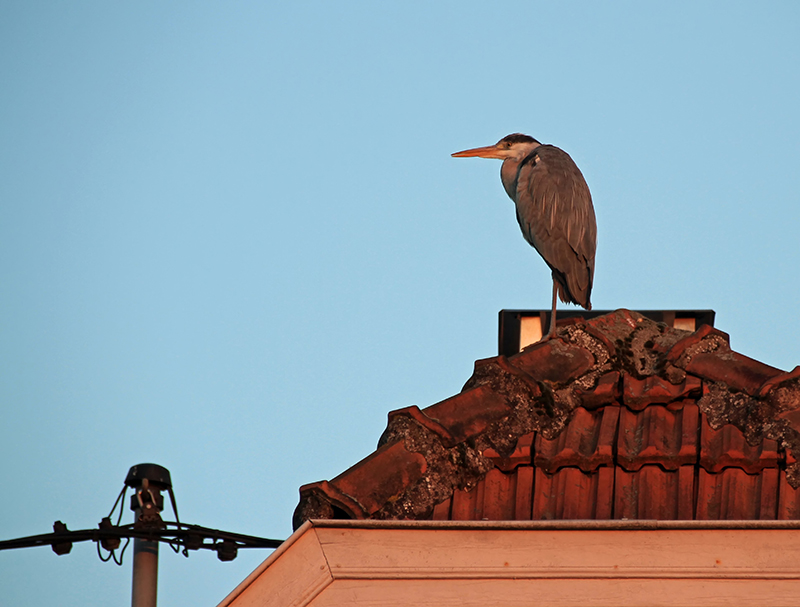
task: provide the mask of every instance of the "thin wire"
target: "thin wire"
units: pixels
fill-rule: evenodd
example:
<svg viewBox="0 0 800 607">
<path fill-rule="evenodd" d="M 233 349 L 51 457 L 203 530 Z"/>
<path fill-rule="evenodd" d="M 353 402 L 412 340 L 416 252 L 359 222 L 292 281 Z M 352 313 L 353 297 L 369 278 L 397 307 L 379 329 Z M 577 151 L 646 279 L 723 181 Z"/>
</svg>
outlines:
<svg viewBox="0 0 800 607">
<path fill-rule="evenodd" d="M 124 501 L 128 486 L 125 484 L 121 493 L 122 502 L 118 519 L 116 526 L 119 526 L 124 510 Z M 116 501 L 113 508 L 116 508 L 117 503 Z M 112 509 L 112 515 L 114 510 Z M 109 519 L 111 516 L 109 514 Z M 119 497 L 118 500 L 119 502 Z"/>
<path fill-rule="evenodd" d="M 96 545 L 98 556 L 102 562 L 107 562 L 113 558 L 114 562 L 121 567 L 125 549 L 130 541 L 129 537 L 121 552 L 118 561 L 116 554 L 116 549 L 108 551 L 108 556 L 104 557 L 101 552 L 101 542 L 97 540 Z M 109 520 L 113 517 L 114 512 L 119 504 L 120 506 L 120 510 L 116 526 L 119 527 L 124 511 L 124 500 L 127 490 L 127 485 L 124 485 L 113 506 L 108 516 Z"/>
<path fill-rule="evenodd" d="M 168 486 L 168 492 L 175 517 L 178 531 L 181 531 L 182 527 L 179 517 L 177 508 L 176 499 L 172 487 Z M 181 547 L 181 543 L 177 536 L 173 542 L 168 542 L 176 554 L 180 553 Z M 186 558 L 188 558 L 188 549 L 184 548 L 183 553 Z"/>
<path fill-rule="evenodd" d="M 121 499 L 124 499 L 124 495 L 127 490 L 127 485 L 124 485 L 113 506 L 109 514 L 109 520 L 112 517 L 115 510 Z M 120 511 L 120 521 L 121 519 L 122 513 L 124 510 L 124 501 L 123 506 Z"/>
<path fill-rule="evenodd" d="M 118 561 L 115 554 L 112 550 L 112 556 L 114 557 L 114 561 L 117 565 L 121 566 L 123 561 L 124 554 L 127 547 L 130 542 L 130 538 L 127 538 L 125 545 L 124 545 L 120 554 L 119 560 Z"/>
<path fill-rule="evenodd" d="M 98 556 L 102 562 L 108 562 L 114 555 L 114 550 L 112 550 L 108 552 L 108 556 L 104 558 L 102 555 L 101 550 L 101 542 L 97 540 L 96 545 Z"/>
</svg>

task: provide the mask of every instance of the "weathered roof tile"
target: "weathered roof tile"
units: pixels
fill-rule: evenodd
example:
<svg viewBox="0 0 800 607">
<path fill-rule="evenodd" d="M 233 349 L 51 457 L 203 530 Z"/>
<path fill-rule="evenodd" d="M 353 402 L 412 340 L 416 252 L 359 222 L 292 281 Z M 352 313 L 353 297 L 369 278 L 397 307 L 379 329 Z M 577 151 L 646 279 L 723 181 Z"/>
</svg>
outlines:
<svg viewBox="0 0 800 607">
<path fill-rule="evenodd" d="M 519 438 L 514 450 L 509 456 L 505 457 L 501 456 L 493 447 L 486 448 L 483 452 L 483 456 L 492 460 L 496 468 L 506 472 L 511 471 L 518 466 L 531 463 L 531 450 L 534 439 L 535 433 L 528 433 Z"/>
<path fill-rule="evenodd" d="M 727 468 L 715 475 L 702 468 L 699 470 L 696 515 L 697 520 L 735 520 L 758 519 L 775 519 L 778 494 L 778 485 L 779 477 L 777 468 L 764 469 L 761 474 L 747 474 L 744 470 L 737 468 Z"/>
<path fill-rule="evenodd" d="M 780 470 L 779 488 L 778 493 L 778 506 L 777 519 L 782 520 L 796 520 L 800 519 L 800 489 L 793 488 L 788 481 L 786 471 Z"/>
<path fill-rule="evenodd" d="M 718 330 L 708 325 L 702 325 L 699 329 L 694 332 L 687 335 L 675 343 L 666 355 L 666 362 L 679 366 L 683 368 L 687 358 L 691 358 L 693 354 L 699 351 L 718 349 L 729 350 L 730 339 L 728 334 Z M 702 343 L 705 339 L 708 343 L 707 349 L 702 347 Z"/>
<path fill-rule="evenodd" d="M 652 404 L 666 404 L 693 394 L 700 394 L 702 387 L 702 383 L 700 379 L 691 375 L 686 377 L 682 382 L 675 384 L 655 375 L 640 380 L 629 375 L 625 375 L 623 381 L 623 403 L 632 410 L 641 410 Z"/>
<path fill-rule="evenodd" d="M 422 454 L 408 451 L 401 441 L 384 446 L 341 475 L 333 479 L 330 483 L 343 493 L 356 499 L 368 514 L 376 512 L 388 501 L 402 494 L 407 487 L 421 478 L 427 468 L 426 460 Z"/>
<path fill-rule="evenodd" d="M 780 370 L 732 351 L 720 353 L 714 352 L 698 353 L 692 357 L 686 367 L 686 371 L 703 379 L 724 383 L 735 390 L 741 390 L 750 395 L 757 395 L 765 382 L 783 373 Z"/>
<path fill-rule="evenodd" d="M 424 415 L 446 429 L 450 437 L 446 446 L 464 441 L 477 435 L 484 431 L 492 422 L 509 414 L 511 408 L 505 398 L 487 386 L 483 385 L 463 392 L 422 410 Z"/>
<path fill-rule="evenodd" d="M 648 464 L 658 464 L 667 470 L 675 470 L 681 466 L 696 463 L 697 459 L 698 425 L 699 408 L 693 404 L 673 411 L 662 405 L 651 405 L 639 413 L 624 408 L 620 411 L 619 438 L 617 445 L 617 462 L 628 471 L 635 471 Z"/>
<path fill-rule="evenodd" d="M 749 474 L 756 474 L 767 468 L 777 468 L 779 459 L 777 441 L 766 439 L 754 446 L 749 444 L 740 430 L 731 424 L 727 424 L 717 430 L 712 429 L 708 422 L 707 416 L 703 415 L 700 430 L 700 464 L 707 472 L 717 473 L 728 467 L 740 468 Z"/>
<path fill-rule="evenodd" d="M 564 384 L 582 375 L 594 365 L 594 357 L 584 348 L 570 344 L 566 344 L 558 339 L 551 339 L 525 348 L 522 352 L 509 358 L 509 362 L 518 369 L 538 381 L 546 381 L 556 384 Z"/>
<path fill-rule="evenodd" d="M 611 519 L 611 513 L 613 490 L 613 467 L 601 467 L 590 473 L 586 473 L 577 468 L 566 467 L 550 475 L 541 468 L 535 468 L 532 520 L 573 519 Z"/>
<path fill-rule="evenodd" d="M 673 470 L 664 470 L 660 465 L 644 465 L 636 471 L 628 471 L 621 467 L 616 468 L 615 486 L 614 519 L 645 519 L 690 520 L 694 518 L 693 511 L 695 467 L 691 465 L 681 466 Z"/>
<path fill-rule="evenodd" d="M 619 412 L 619 406 L 607 406 L 591 412 L 583 408 L 576 409 L 567 427 L 554 439 L 549 440 L 540 435 L 536 436 L 534 464 L 551 474 L 560 468 L 567 466 L 575 466 L 586 472 L 591 472 L 601 465 L 613 466 L 613 447 L 615 442 Z"/>
<path fill-rule="evenodd" d="M 595 409 L 608 404 L 618 402 L 621 396 L 620 381 L 620 371 L 609 371 L 598 378 L 594 386 L 590 389 L 584 389 L 582 388 L 577 391 L 580 397 L 582 406 L 587 409 Z"/>
</svg>

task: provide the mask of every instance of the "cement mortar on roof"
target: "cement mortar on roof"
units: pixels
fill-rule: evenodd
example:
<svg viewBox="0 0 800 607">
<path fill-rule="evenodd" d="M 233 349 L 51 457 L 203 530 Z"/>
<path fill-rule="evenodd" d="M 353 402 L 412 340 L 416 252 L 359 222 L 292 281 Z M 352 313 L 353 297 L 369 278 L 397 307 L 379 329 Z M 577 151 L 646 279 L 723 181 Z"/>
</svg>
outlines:
<svg viewBox="0 0 800 607">
<path fill-rule="evenodd" d="M 716 334 L 712 334 L 705 337 L 697 343 L 687 347 L 681 356 L 675 361 L 675 366 L 685 370 L 695 355 L 713 352 L 718 353 L 722 356 L 726 353 L 730 353 L 731 351 L 729 343 L 727 339 L 721 335 Z"/>
</svg>

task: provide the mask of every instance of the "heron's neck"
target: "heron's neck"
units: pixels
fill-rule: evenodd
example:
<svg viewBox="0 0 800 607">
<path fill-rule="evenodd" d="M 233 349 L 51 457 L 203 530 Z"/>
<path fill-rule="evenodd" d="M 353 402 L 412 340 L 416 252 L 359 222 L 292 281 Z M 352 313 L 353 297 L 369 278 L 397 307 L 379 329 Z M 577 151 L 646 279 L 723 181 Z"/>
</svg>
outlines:
<svg viewBox="0 0 800 607">
<path fill-rule="evenodd" d="M 518 178 L 519 167 L 523 159 L 505 159 L 501 166 L 501 180 L 506 192 L 511 199 L 516 202 L 516 193 Z"/>
<path fill-rule="evenodd" d="M 520 165 L 530 156 L 533 151 L 541 145 L 538 141 L 535 141 L 519 150 L 519 155 L 505 159 L 501 167 L 501 180 L 508 195 L 515 203 L 516 201 L 517 185 Z"/>
</svg>

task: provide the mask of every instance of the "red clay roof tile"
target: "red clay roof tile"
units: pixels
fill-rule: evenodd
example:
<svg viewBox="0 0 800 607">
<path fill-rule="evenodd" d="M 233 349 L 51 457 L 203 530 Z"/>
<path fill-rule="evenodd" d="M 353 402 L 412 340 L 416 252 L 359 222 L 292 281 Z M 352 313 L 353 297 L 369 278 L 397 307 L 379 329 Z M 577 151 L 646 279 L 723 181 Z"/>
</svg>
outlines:
<svg viewBox="0 0 800 607">
<path fill-rule="evenodd" d="M 533 503 L 532 520 L 571 519 L 611 519 L 611 513 L 613 490 L 613 467 L 601 467 L 591 473 L 584 473 L 579 468 L 568 467 L 559 470 L 553 474 L 549 474 L 540 468 L 535 468 L 535 477 L 533 487 Z"/>
<path fill-rule="evenodd" d="M 491 469 L 484 478 L 484 498 L 481 515 L 481 519 L 494 520 L 510 520 L 514 518 L 514 509 L 516 493 L 516 477 L 506 474 L 497 469 Z"/>
<path fill-rule="evenodd" d="M 620 375 L 619 371 L 609 371 L 598 378 L 596 384 L 590 389 L 579 389 L 578 392 L 583 407 L 587 409 L 594 409 L 612 403 L 618 402 L 621 396 L 620 379 Z"/>
<path fill-rule="evenodd" d="M 601 329 L 602 325 L 593 324 L 593 321 L 589 321 L 582 329 L 589 335 L 600 342 L 607 352 L 610 358 L 616 356 L 617 352 L 616 346 L 613 342 L 610 335 L 606 335 Z"/>
<path fill-rule="evenodd" d="M 693 333 L 687 335 L 675 343 L 666 355 L 666 362 L 679 366 L 683 368 L 686 362 L 686 358 L 690 358 L 695 352 L 704 350 L 701 346 L 701 341 L 708 340 L 708 349 L 716 349 L 720 348 L 726 351 L 730 349 L 730 339 L 728 334 L 718 330 L 708 325 L 702 325 L 698 330 Z"/>
<path fill-rule="evenodd" d="M 619 406 L 607 406 L 591 412 L 583 408 L 576 409 L 567 427 L 554 439 L 548 440 L 540 434 L 536 437 L 533 461 L 536 466 L 551 474 L 563 467 L 574 466 L 586 472 L 591 472 L 601 465 L 613 466 L 613 447 L 615 442 L 619 412 Z"/>
<path fill-rule="evenodd" d="M 336 508 L 352 519 L 360 519 L 367 518 L 369 514 L 354 498 L 345 494 L 336 487 L 327 481 L 320 481 L 315 483 L 307 484 L 300 487 L 301 500 L 295 515 L 293 523 L 296 528 L 307 518 L 334 518 Z M 306 510 L 311 510 L 311 516 L 307 516 Z"/>
<path fill-rule="evenodd" d="M 595 361 L 591 353 L 582 347 L 566 344 L 559 339 L 551 339 L 525 348 L 522 352 L 507 359 L 513 366 L 537 381 L 546 381 L 557 384 L 564 384 L 584 374 L 594 365 Z"/>
<path fill-rule="evenodd" d="M 511 471 L 518 466 L 531 463 L 531 450 L 535 433 L 528 433 L 518 439 L 515 449 L 509 456 L 505 457 L 501 456 L 493 447 L 486 448 L 483 452 L 483 456 L 492 460 L 495 467 L 505 472 Z"/>
<path fill-rule="evenodd" d="M 329 483 L 342 493 L 354 498 L 369 515 L 376 512 L 388 501 L 402 494 L 409 485 L 417 481 L 427 470 L 427 462 L 422 454 L 408 451 L 402 442 L 396 442 L 384 446 Z"/>
<path fill-rule="evenodd" d="M 792 429 L 799 433 L 800 433 L 800 409 L 795 409 L 779 413 L 776 417 L 777 419 L 786 421 Z"/>
<path fill-rule="evenodd" d="M 535 473 L 535 468 L 532 466 L 522 466 L 516 469 L 516 490 L 515 501 L 514 520 L 531 520 L 532 516 L 533 502 L 533 485 Z"/>
<path fill-rule="evenodd" d="M 788 481 L 786 472 L 780 469 L 780 476 L 778 494 L 778 508 L 777 519 L 782 520 L 796 520 L 800 519 L 800 489 L 796 489 L 791 486 Z"/>
<path fill-rule="evenodd" d="M 622 397 L 624 405 L 634 410 L 641 410 L 651 404 L 666 404 L 693 394 L 700 394 L 703 384 L 699 378 L 692 376 L 686 376 L 682 382 L 674 384 L 658 376 L 652 376 L 642 379 L 638 379 L 626 374 L 623 379 L 623 392 Z"/>
<path fill-rule="evenodd" d="M 407 417 L 413 420 L 423 427 L 439 436 L 443 443 L 451 445 L 457 442 L 450 433 L 448 429 L 438 422 L 430 418 L 421 411 L 418 406 L 413 405 L 408 407 L 389 412 L 388 419 L 390 423 L 395 419 L 401 417 Z"/>
<path fill-rule="evenodd" d="M 700 464 L 708 473 L 717 473 L 726 468 L 732 467 L 739 468 L 750 474 L 757 474 L 765 468 L 777 468 L 779 459 L 777 441 L 766 439 L 754 446 L 748 444 L 743 433 L 733 425 L 727 424 L 716 430 L 711 428 L 706 415 L 702 415 L 702 419 L 700 431 Z"/>
<path fill-rule="evenodd" d="M 664 470 L 661 466 L 650 464 L 630 472 L 620 467 L 615 468 L 615 485 L 614 518 L 674 520 L 693 520 L 694 481 L 695 469 L 692 465 L 681 466 L 674 470 Z"/>
<path fill-rule="evenodd" d="M 455 444 L 475 436 L 485 430 L 492 422 L 509 414 L 511 408 L 503 396 L 495 392 L 488 386 L 484 385 L 468 390 L 422 410 L 425 416 L 444 427 L 448 432 Z"/>
<path fill-rule="evenodd" d="M 693 356 L 686 367 L 686 371 L 703 379 L 724 383 L 735 390 L 740 390 L 752 395 L 757 395 L 762 385 L 770 379 L 782 374 L 781 370 L 775 368 L 732 351 L 720 353 L 716 352 L 699 353 Z"/>
<path fill-rule="evenodd" d="M 791 372 L 782 372 L 768 379 L 760 388 L 758 396 L 764 398 L 771 390 L 780 388 L 782 384 L 796 385 L 796 384 L 800 383 L 800 366 L 796 366 Z"/>
<path fill-rule="evenodd" d="M 468 490 L 459 489 L 454 492 L 451 498 L 440 504 L 435 508 L 432 516 L 433 520 L 529 520 L 531 516 L 531 504 L 534 469 L 530 466 L 519 466 L 512 474 L 506 474 L 496 469 L 491 471 L 473 487 Z"/>
<path fill-rule="evenodd" d="M 699 472 L 696 520 L 735 520 L 758 519 L 775 519 L 779 477 L 777 468 L 766 469 L 760 474 L 751 475 L 738 468 L 728 468 L 717 474 L 712 474 L 701 468 Z"/>
<path fill-rule="evenodd" d="M 683 465 L 697 463 L 698 420 L 699 410 L 693 403 L 673 412 L 663 405 L 652 405 L 639 413 L 623 408 L 620 415 L 619 430 L 619 438 L 617 444 L 617 462 L 628 471 L 635 471 L 648 464 L 658 464 L 667 470 L 674 470 Z"/>
<path fill-rule="evenodd" d="M 800 365 L 791 372 L 773 377 L 764 384 L 759 392 L 759 396 L 767 401 L 775 410 L 780 412 L 776 418 L 787 420 L 794 431 L 800 434 L 800 389 Z"/>
<path fill-rule="evenodd" d="M 615 344 L 625 342 L 631 334 L 641 323 L 641 316 L 628 310 L 619 310 L 614 313 L 596 317 L 585 322 L 586 331 L 594 335 L 596 333 L 599 339 L 609 343 L 613 349 Z"/>
</svg>

